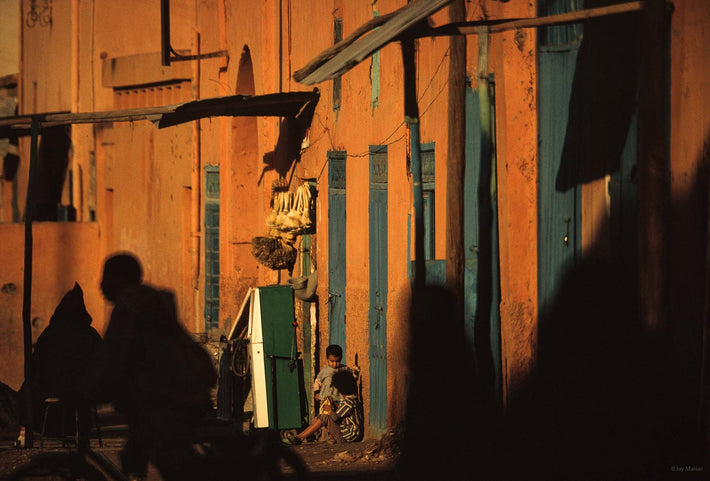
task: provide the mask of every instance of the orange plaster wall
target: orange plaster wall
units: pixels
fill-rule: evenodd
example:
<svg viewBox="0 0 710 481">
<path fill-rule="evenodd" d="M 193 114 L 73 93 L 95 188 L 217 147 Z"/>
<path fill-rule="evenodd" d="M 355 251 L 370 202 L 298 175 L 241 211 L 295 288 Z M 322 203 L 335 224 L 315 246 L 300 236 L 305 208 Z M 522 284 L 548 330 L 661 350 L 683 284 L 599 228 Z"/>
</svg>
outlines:
<svg viewBox="0 0 710 481">
<path fill-rule="evenodd" d="M 26 22 L 22 22 L 23 38 L 21 49 L 21 67 L 23 74 L 20 104 L 20 113 L 67 111 L 71 109 L 71 80 L 72 52 L 71 29 L 72 9 L 70 0 L 62 0 L 53 4 L 51 22 L 43 26 L 37 22 L 31 29 Z M 23 19 L 29 12 L 29 2 L 22 2 L 22 11 Z"/>
<path fill-rule="evenodd" d="M 104 301 L 99 290 L 100 273 L 96 268 L 100 261 L 98 243 L 98 226 L 94 223 L 74 224 L 41 222 L 33 225 L 34 247 L 32 278 L 32 309 L 29 317 L 33 320 L 32 336 L 34 341 L 46 326 L 56 306 L 66 292 L 77 282 L 82 286 L 87 309 L 94 319 L 93 326 L 102 334 L 105 323 L 103 307 Z M 0 256 L 4 260 L 0 269 L 0 360 L 0 381 L 18 390 L 24 378 L 23 369 L 23 343 L 22 318 L 24 282 L 24 224 L 0 224 Z"/>
<path fill-rule="evenodd" d="M 508 401 L 523 389 L 535 363 L 537 347 L 537 79 L 536 32 L 533 28 L 496 34 L 491 37 L 490 62 L 496 81 L 496 136 L 498 171 L 498 196 L 501 298 L 501 343 L 504 399 Z M 531 17 L 536 14 L 534 5 L 504 4 L 494 2 L 487 5 L 503 18 Z"/>
<path fill-rule="evenodd" d="M 313 250 L 320 274 L 317 306 L 322 363 L 328 338 L 327 299 L 327 150 L 347 150 L 347 257 L 347 363 L 353 366 L 356 354 L 363 374 L 364 399 L 369 400 L 368 324 L 369 256 L 368 211 L 369 171 L 368 145 L 389 143 L 388 368 L 389 424 L 403 420 L 407 373 L 409 285 L 406 277 L 408 216 L 411 212 L 411 186 L 406 167 L 410 139 L 403 121 L 403 76 L 400 46 L 395 43 L 382 48 L 379 106 L 373 110 L 370 104 L 370 59 L 343 75 L 341 110 L 332 111 L 332 82 L 320 83 L 321 98 L 311 127 L 310 141 L 294 171 L 298 178 L 318 178 L 317 227 Z M 95 146 L 87 138 L 86 130 L 76 134 L 83 166 L 95 148 L 100 176 L 97 180 L 99 213 L 96 267 L 105 253 L 117 249 L 133 249 L 144 259 L 148 280 L 183 292 L 181 314 L 185 321 L 202 312 L 189 299 L 191 269 L 190 250 L 191 174 L 195 138 L 191 124 L 160 131 L 145 122 L 100 127 Z M 496 72 L 497 90 L 499 186 L 501 238 L 502 324 L 507 386 L 515 385 L 528 371 L 534 358 L 536 305 L 536 139 L 534 34 L 524 30 L 517 44 L 513 33 L 494 35 L 491 47 L 491 71 Z M 251 2 L 227 2 L 225 25 L 218 20 L 219 1 L 191 2 L 171 1 L 173 46 L 178 50 L 194 48 L 195 24 L 200 33 L 200 52 L 229 49 L 230 58 L 200 61 L 200 76 L 193 79 L 193 90 L 202 98 L 240 93 L 240 56 L 244 45 L 250 49 L 254 94 L 312 89 L 292 81 L 291 74 L 332 43 L 332 11 L 343 20 L 343 37 L 372 17 L 372 5 L 334 0 L 326 11 L 321 3 L 304 0 L 268 0 L 256 6 Z M 228 327 L 241 302 L 245 276 L 261 285 L 287 280 L 255 262 L 246 243 L 254 236 L 264 234 L 274 171 L 266 171 L 259 185 L 264 155 L 273 150 L 278 138 L 279 119 L 259 118 L 246 121 L 201 120 L 201 163 L 221 165 L 223 202 L 221 314 L 222 327 Z M 448 38 L 418 41 L 418 82 L 422 142 L 436 142 L 436 258 L 444 258 L 445 243 L 446 153 Z M 93 71 L 100 80 L 100 54 L 110 58 L 159 51 L 159 8 L 138 2 L 98 0 L 95 24 L 81 26 L 95 29 Z M 88 84 L 79 73 L 80 108 L 113 109 L 113 93 L 94 79 L 93 97 L 82 95 Z M 529 8 L 494 3 L 493 10 L 499 9 L 508 17 L 529 15 Z M 403 0 L 380 0 L 376 6 L 382 15 L 405 5 Z M 475 48 L 469 47 L 469 72 L 475 72 Z M 447 11 L 435 15 L 435 23 L 447 23 Z M 241 143 L 245 131 L 255 137 Z M 278 27 L 279 3 L 283 23 Z"/>
<path fill-rule="evenodd" d="M 687 197 L 693 189 L 693 184 L 698 181 L 697 176 L 699 170 L 707 160 L 708 148 L 710 141 L 710 105 L 707 100 L 708 93 L 710 89 L 710 66 L 707 61 L 710 53 L 708 26 L 710 19 L 710 3 L 700 0 L 682 0 L 674 2 L 675 8 L 671 18 L 671 116 L 670 120 L 671 136 L 671 196 L 675 199 Z"/>
<path fill-rule="evenodd" d="M 348 343 L 346 362 L 353 366 L 356 354 L 362 374 L 363 395 L 367 406 L 369 398 L 368 325 L 369 287 L 369 236 L 368 232 L 369 184 L 369 145 L 388 144 L 389 179 L 388 186 L 389 251 L 388 256 L 388 417 L 391 425 L 403 418 L 406 387 L 409 291 L 406 269 L 408 260 L 407 245 L 407 219 L 411 209 L 411 186 L 406 169 L 409 141 L 407 128 L 403 124 L 403 78 L 401 50 L 397 43 L 385 46 L 380 52 L 380 84 L 379 107 L 371 108 L 370 58 L 342 76 L 341 109 L 337 112 L 332 111 L 332 82 L 328 81 L 318 85 L 322 95 L 311 130 L 311 145 L 304 153 L 300 167 L 306 175 L 319 174 L 318 223 L 318 264 L 320 268 L 319 290 L 320 336 L 322 349 L 328 342 L 327 317 L 327 222 L 327 168 L 325 161 L 328 150 L 346 150 L 349 155 L 346 165 L 347 217 L 346 235 L 347 249 L 346 326 Z M 423 93 L 420 105 L 421 110 L 432 104 L 422 120 L 422 142 L 435 141 L 438 169 L 445 166 L 445 121 L 446 95 L 442 88 L 446 82 L 446 62 L 435 75 L 434 70 L 441 62 L 449 42 L 425 39 L 420 42 L 419 54 L 420 66 L 419 87 Z M 292 71 L 300 68 L 317 53 L 332 44 L 332 18 L 307 2 L 294 2 L 291 9 L 295 16 L 291 23 L 292 47 Z M 372 6 L 333 1 L 333 11 L 343 22 L 343 37 L 347 37 L 355 28 L 372 18 Z M 436 170 L 441 180 L 437 187 L 438 209 L 443 208 L 445 170 Z M 378 12 L 384 14 L 401 7 L 401 1 L 377 2 Z M 442 250 L 445 240 L 442 230 L 437 235 L 437 247 Z M 308 24 L 297 21 L 299 16 L 308 18 Z M 296 84 L 291 89 L 302 90 L 304 86 Z"/>
<path fill-rule="evenodd" d="M 693 377 L 701 360 L 702 346 L 702 326 L 706 321 L 706 286 L 708 215 L 708 167 L 710 159 L 710 103 L 707 96 L 710 91 L 710 45 L 710 3 L 700 0 L 681 0 L 674 3 L 674 10 L 671 17 L 670 46 L 670 211 L 669 226 L 671 230 L 669 267 L 670 275 L 669 294 L 674 363 L 679 373 L 681 391 L 695 392 L 697 380 Z"/>
</svg>

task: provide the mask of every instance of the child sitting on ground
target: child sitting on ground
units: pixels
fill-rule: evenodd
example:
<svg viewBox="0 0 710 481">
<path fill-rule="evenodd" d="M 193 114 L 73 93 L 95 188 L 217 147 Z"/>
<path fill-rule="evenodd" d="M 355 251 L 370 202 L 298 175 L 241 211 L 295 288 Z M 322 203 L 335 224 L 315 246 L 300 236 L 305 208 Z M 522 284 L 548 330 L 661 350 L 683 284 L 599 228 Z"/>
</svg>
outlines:
<svg viewBox="0 0 710 481">
<path fill-rule="evenodd" d="M 333 373 L 331 380 L 332 387 L 340 394 L 342 398 L 336 410 L 330 403 L 324 403 L 323 410 L 305 430 L 295 436 L 295 440 L 298 444 L 324 426 L 334 443 L 348 443 L 362 440 L 362 411 L 357 392 L 357 383 L 352 373 L 348 370 L 341 370 Z"/>
<path fill-rule="evenodd" d="M 313 387 L 315 394 L 314 398 L 320 402 L 319 414 L 323 414 L 323 407 L 330 403 L 334 403 L 333 408 L 337 410 L 337 403 L 341 401 L 343 397 L 339 391 L 333 388 L 331 380 L 335 372 L 344 371 L 348 372 L 352 375 L 356 376 L 349 367 L 341 363 L 342 359 L 342 348 L 336 344 L 331 344 L 326 349 L 327 364 L 317 375 Z"/>
</svg>

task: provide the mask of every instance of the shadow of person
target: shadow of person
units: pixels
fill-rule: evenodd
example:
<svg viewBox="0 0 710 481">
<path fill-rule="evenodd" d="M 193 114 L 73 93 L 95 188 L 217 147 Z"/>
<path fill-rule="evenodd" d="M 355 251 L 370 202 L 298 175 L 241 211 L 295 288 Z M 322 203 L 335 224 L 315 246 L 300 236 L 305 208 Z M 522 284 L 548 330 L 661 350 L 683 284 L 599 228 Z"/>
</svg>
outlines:
<svg viewBox="0 0 710 481">
<path fill-rule="evenodd" d="M 563 278 L 553 306 L 539 322 L 538 361 L 534 375 L 526 391 L 506 416 L 506 422 L 499 441 L 506 448 L 499 464 L 506 467 L 505 479 L 513 479 L 522 476 L 538 475 L 550 479 L 604 480 L 611 479 L 639 480 L 664 479 L 673 464 L 672 439 L 677 431 L 670 406 L 673 392 L 666 356 L 661 342 L 646 329 L 638 315 L 634 269 L 619 262 L 590 257 L 582 261 Z"/>
<path fill-rule="evenodd" d="M 145 476 L 148 461 L 153 462 L 165 480 L 199 479 L 199 458 L 193 446 L 194 432 L 201 418 L 211 410 L 211 390 L 216 382 L 216 374 L 209 355 L 194 340 L 178 320 L 173 293 L 144 284 L 142 266 L 134 255 L 122 252 L 111 256 L 105 261 L 101 285 L 102 294 L 114 305 L 104 339 L 100 365 L 96 373 L 95 391 L 98 398 L 114 402 L 119 412 L 126 416 L 129 427 L 129 437 L 121 457 L 124 471 L 132 475 Z"/>
<path fill-rule="evenodd" d="M 455 310 L 455 298 L 452 291 L 439 287 L 427 286 L 413 291 L 410 312 L 411 339 L 408 362 L 409 376 L 406 415 L 400 455 L 394 473 L 394 479 L 408 480 L 413 479 L 474 479 L 475 474 L 481 471 L 482 452 L 483 422 L 487 411 L 481 386 L 477 379 L 473 352 L 464 335 L 463 321 Z"/>
</svg>

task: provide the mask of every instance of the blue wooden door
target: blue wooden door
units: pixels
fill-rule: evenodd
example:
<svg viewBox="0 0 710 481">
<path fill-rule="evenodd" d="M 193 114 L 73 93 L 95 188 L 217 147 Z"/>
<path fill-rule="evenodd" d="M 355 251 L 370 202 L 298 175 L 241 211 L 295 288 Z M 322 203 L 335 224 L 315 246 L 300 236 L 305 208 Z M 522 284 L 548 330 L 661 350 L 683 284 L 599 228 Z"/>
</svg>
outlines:
<svg viewBox="0 0 710 481">
<path fill-rule="evenodd" d="M 570 100 L 582 30 L 580 25 L 543 28 L 540 35 L 539 70 L 539 130 L 538 255 L 539 311 L 542 319 L 546 318 L 558 293 L 561 281 L 567 272 L 573 268 L 581 252 L 581 186 L 576 182 L 567 182 L 574 185 L 565 190 L 557 188 L 568 123 Z M 575 5 L 566 5 L 560 0 L 547 5 L 550 14 L 573 9 Z"/>
<path fill-rule="evenodd" d="M 369 226 L 369 324 L 370 398 L 369 421 L 372 434 L 378 436 L 386 431 L 387 423 L 387 291 L 388 287 L 387 252 L 388 236 L 387 213 L 387 151 L 385 146 L 370 146 Z"/>
<path fill-rule="evenodd" d="M 220 276 L 219 255 L 219 233 L 220 199 L 219 166 L 206 166 L 205 173 L 205 215 L 204 219 L 205 225 L 205 331 L 208 332 L 213 328 L 219 327 L 219 280 Z"/>
<path fill-rule="evenodd" d="M 474 346 L 474 326 L 477 302 L 477 271 L 479 243 L 479 207 L 478 197 L 480 177 L 480 152 L 481 148 L 479 104 L 476 92 L 471 88 L 467 88 L 465 99 L 466 107 L 465 111 L 466 119 L 465 166 L 464 189 L 464 256 L 465 260 L 464 283 L 464 326 L 467 339 L 470 345 Z"/>
<path fill-rule="evenodd" d="M 329 239 L 328 246 L 328 265 L 329 285 L 328 306 L 329 340 L 330 344 L 339 344 L 343 349 L 343 357 L 346 358 L 346 299 L 345 295 L 346 281 L 346 197 L 345 193 L 346 179 L 345 169 L 346 153 L 339 151 L 328 151 L 329 185 L 328 210 Z"/>
</svg>

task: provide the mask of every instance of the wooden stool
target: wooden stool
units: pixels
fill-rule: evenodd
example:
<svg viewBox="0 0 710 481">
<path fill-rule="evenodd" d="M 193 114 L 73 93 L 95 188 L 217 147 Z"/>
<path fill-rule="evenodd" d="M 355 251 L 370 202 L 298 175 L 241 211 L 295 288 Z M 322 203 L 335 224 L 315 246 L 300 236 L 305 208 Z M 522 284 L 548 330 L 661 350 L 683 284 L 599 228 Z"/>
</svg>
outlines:
<svg viewBox="0 0 710 481">
<path fill-rule="evenodd" d="M 44 399 L 45 407 L 45 411 L 40 439 L 40 447 L 43 447 L 45 433 L 50 412 L 54 405 L 56 410 L 61 417 L 61 431 L 62 447 L 66 446 L 65 427 L 65 406 L 61 398 L 55 397 L 48 397 Z M 96 406 L 92 404 L 89 409 L 90 425 L 96 432 L 99 446 L 103 448 L 102 434 L 97 421 L 98 416 Z M 79 421 L 79 409 L 75 404 L 73 407 L 74 421 L 74 436 L 77 448 L 80 442 Z"/>
</svg>

